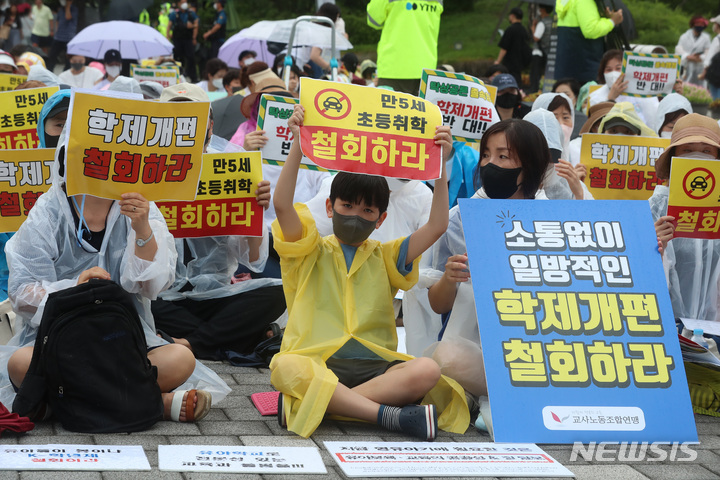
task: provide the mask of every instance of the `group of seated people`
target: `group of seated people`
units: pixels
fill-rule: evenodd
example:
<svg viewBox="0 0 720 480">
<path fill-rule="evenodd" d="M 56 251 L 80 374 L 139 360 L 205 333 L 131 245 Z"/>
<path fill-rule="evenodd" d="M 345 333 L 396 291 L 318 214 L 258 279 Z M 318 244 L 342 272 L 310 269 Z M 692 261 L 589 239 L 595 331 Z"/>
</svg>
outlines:
<svg viewBox="0 0 720 480">
<path fill-rule="evenodd" d="M 145 327 L 150 362 L 157 367 L 168 418 L 181 421 L 200 418 L 230 390 L 216 374 L 195 359 L 226 359 L 229 352 L 249 353 L 260 341 L 281 333 L 272 323 L 288 311 L 281 350 L 270 363 L 272 384 L 281 392 L 278 421 L 299 436 L 311 436 L 326 413 L 368 421 L 425 440 L 434 440 L 438 429 L 461 433 L 469 426 L 478 397 L 487 394 L 478 329 L 483 314 L 475 311 L 468 270 L 468 258 L 457 199 L 593 199 L 582 180 L 587 174 L 574 133 L 576 104 L 565 92 L 542 94 L 520 115 L 520 95 L 512 75 L 499 74 L 490 82 L 498 87 L 498 112 L 502 120 L 486 129 L 477 150 L 452 139 L 449 126 L 437 126 L 434 139 L 443 150 L 443 170 L 431 188 L 423 182 L 344 173 L 327 173 L 300 168 L 299 130 L 304 122 L 304 107 L 298 104 L 288 124 L 295 138 L 284 166 L 263 165 L 264 181 L 257 185 L 257 203 L 265 208 L 266 227 L 261 237 L 224 236 L 174 240 L 156 206 L 137 193 L 128 191 L 120 201 L 65 194 L 69 89 L 62 89 L 45 103 L 37 126 L 42 148 L 56 148 L 52 188 L 37 201 L 24 224 L 5 246 L 10 272 L 8 292 L 21 326 L 9 344 L 0 348 L 0 401 L 8 405 L 27 370 L 44 304 L 50 293 L 96 278 L 112 279 L 133 294 Z M 693 113 L 688 101 L 674 92 L 641 113 L 637 103 L 623 101 L 619 77 L 603 96 L 597 95 L 579 132 L 656 136 L 671 132 L 671 144 L 655 165 L 658 178 L 668 182 L 672 156 L 715 159 L 720 158 L 720 127 L 714 120 Z M 673 218 L 667 216 L 668 184 L 657 186 L 650 200 L 675 316 L 717 321 L 719 267 L 715 240 L 673 239 Z M 268 142 L 264 132 L 256 128 L 260 92 L 291 94 L 277 75 L 262 62 L 252 62 L 247 68 L 247 89 L 242 105 L 248 124 L 238 144 L 214 137 L 211 108 L 205 152 L 256 150 Z M 209 101 L 200 85 L 180 84 L 163 89 L 158 101 Z M 407 332 L 407 354 L 398 353 L 394 293 L 403 289 L 402 316 Z M 107 90 L 141 91 L 130 79 L 119 76 L 110 83 Z M 462 369 L 450 368 L 459 354 L 466 360 Z M 215 89 L 218 70 L 208 81 Z"/>
</svg>

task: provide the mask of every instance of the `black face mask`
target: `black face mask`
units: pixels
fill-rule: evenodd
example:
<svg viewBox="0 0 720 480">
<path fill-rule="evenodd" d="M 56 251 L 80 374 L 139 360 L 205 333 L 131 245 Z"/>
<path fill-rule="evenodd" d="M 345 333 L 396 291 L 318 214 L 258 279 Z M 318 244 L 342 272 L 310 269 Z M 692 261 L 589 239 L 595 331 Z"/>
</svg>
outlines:
<svg viewBox="0 0 720 480">
<path fill-rule="evenodd" d="M 506 109 L 510 109 L 515 108 L 518 104 L 520 100 L 520 94 L 506 93 L 504 94 L 498 95 L 496 101 L 496 105 L 500 108 Z"/>
<path fill-rule="evenodd" d="M 705 28 L 706 27 L 698 26 L 693 27 L 693 28 L 696 34 L 698 35 L 703 32 L 703 31 Z"/>
<path fill-rule="evenodd" d="M 56 136 L 45 134 L 45 148 L 54 148 L 57 146 L 59 139 L 59 135 Z"/>
<path fill-rule="evenodd" d="M 480 166 L 480 175 L 483 188 L 488 196 L 493 199 L 506 199 L 512 196 L 518 190 L 519 186 L 517 182 L 519 176 L 523 168 L 505 169 L 490 163 L 484 166 Z"/>
</svg>

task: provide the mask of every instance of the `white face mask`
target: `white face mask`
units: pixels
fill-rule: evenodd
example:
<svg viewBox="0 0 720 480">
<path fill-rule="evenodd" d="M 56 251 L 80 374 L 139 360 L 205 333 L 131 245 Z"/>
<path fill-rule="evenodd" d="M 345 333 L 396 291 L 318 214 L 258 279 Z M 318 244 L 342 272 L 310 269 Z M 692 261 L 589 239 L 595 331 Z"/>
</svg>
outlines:
<svg viewBox="0 0 720 480">
<path fill-rule="evenodd" d="M 109 77 L 115 78 L 120 75 L 121 68 L 120 66 L 106 66 L 106 72 Z"/>
<path fill-rule="evenodd" d="M 690 152 L 692 153 L 687 153 L 679 155 L 676 155 L 682 158 L 696 159 L 705 160 L 716 160 L 716 157 L 712 156 L 712 155 L 701 152 Z"/>
<path fill-rule="evenodd" d="M 604 73 L 604 77 L 606 84 L 610 89 L 617 79 L 621 76 L 621 72 L 617 71 L 614 71 L 610 72 Z"/>
<path fill-rule="evenodd" d="M 672 134 L 672 132 L 664 131 L 662 132 L 660 132 L 660 138 L 671 138 Z"/>
<path fill-rule="evenodd" d="M 214 78 L 212 81 L 213 86 L 217 89 L 223 89 L 223 79 L 221 78 Z"/>
<path fill-rule="evenodd" d="M 244 61 L 244 65 L 247 66 L 248 66 L 255 62 L 255 58 L 251 57 L 250 58 L 246 58 Z"/>
<path fill-rule="evenodd" d="M 573 129 L 573 127 L 566 125 L 562 124 L 561 127 L 564 137 L 564 146 L 567 146 L 569 143 L 572 135 Z"/>
<path fill-rule="evenodd" d="M 180 7 L 182 11 L 183 10 L 187 10 L 188 8 L 188 4 L 186 3 L 182 3 Z"/>
</svg>

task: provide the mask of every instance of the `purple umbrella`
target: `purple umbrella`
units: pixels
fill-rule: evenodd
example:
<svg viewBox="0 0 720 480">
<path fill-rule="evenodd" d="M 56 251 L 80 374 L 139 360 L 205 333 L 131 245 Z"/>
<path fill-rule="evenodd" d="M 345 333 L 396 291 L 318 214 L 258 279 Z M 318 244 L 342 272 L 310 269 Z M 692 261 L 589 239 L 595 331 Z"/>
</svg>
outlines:
<svg viewBox="0 0 720 480">
<path fill-rule="evenodd" d="M 172 54 L 173 46 L 160 32 L 146 25 L 128 21 L 110 21 L 93 24 L 85 28 L 74 37 L 67 45 L 67 52 L 71 55 L 79 55 L 96 59 L 102 59 L 106 51 L 112 49 L 119 50 L 123 59 L 139 59 Z"/>
</svg>

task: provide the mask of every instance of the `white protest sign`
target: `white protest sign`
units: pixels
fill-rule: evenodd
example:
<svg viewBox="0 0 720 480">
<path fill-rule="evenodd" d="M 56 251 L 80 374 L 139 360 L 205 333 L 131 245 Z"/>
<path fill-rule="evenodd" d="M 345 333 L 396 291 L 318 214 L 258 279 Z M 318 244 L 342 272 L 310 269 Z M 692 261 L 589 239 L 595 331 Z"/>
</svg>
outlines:
<svg viewBox="0 0 720 480">
<path fill-rule="evenodd" d="M 325 441 L 324 444 L 345 475 L 352 477 L 383 477 L 464 476 L 493 477 L 503 476 L 518 477 L 526 476 L 537 477 L 574 477 L 573 473 L 559 463 L 534 444 L 435 442 L 347 442 Z"/>
<path fill-rule="evenodd" d="M 159 459 L 159 469 L 165 471 L 231 473 L 292 474 L 323 474 L 327 472 L 317 448 L 311 447 L 284 447 L 204 446 L 172 445 L 158 445 Z"/>
<path fill-rule="evenodd" d="M 293 97 L 287 97 L 267 94 L 263 94 L 261 98 L 258 114 L 257 126 L 258 130 L 264 130 L 268 139 L 267 143 L 260 149 L 263 160 L 274 162 L 284 162 L 288 155 L 294 138 L 288 126 L 288 120 L 293 113 L 294 105 L 300 101 Z"/>
<path fill-rule="evenodd" d="M 131 64 L 131 77 L 136 79 L 138 82 L 147 81 L 154 81 L 161 84 L 165 88 L 179 83 L 179 79 L 180 71 L 178 66 L 143 66 L 136 64 Z"/>
<path fill-rule="evenodd" d="M 622 71 L 625 75 L 625 79 L 628 83 L 627 89 L 623 93 L 623 95 L 638 97 L 650 97 L 669 94 L 673 91 L 674 85 L 680 73 L 680 55 L 666 54 L 651 54 L 637 53 L 625 51 L 623 55 Z"/>
<path fill-rule="evenodd" d="M 443 118 L 443 125 L 450 126 L 454 140 L 469 142 L 479 142 L 486 129 L 501 120 L 494 106 L 496 88 L 492 86 L 486 86 L 481 80 L 468 75 L 429 69 L 424 69 L 422 75 L 419 96 L 433 103 L 441 110 Z"/>
<path fill-rule="evenodd" d="M 0 470 L 53 470 L 128 471 L 151 470 L 148 460 L 141 446 L 113 445 L 76 445 L 50 444 L 48 445 L 5 445 L 0 448 Z"/>
</svg>

